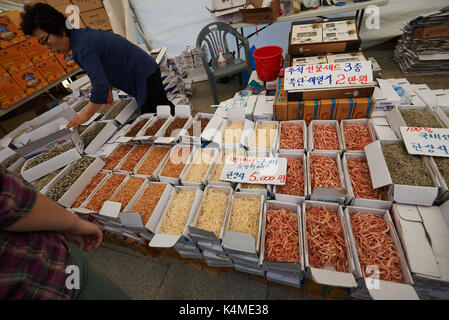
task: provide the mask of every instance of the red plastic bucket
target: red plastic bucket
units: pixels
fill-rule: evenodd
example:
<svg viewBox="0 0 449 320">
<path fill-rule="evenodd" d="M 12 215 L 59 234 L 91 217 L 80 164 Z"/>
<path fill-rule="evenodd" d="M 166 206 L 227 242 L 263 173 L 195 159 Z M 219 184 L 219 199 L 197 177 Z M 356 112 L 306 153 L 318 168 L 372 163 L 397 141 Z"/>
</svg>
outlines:
<svg viewBox="0 0 449 320">
<path fill-rule="evenodd" d="M 284 63 L 283 52 L 283 48 L 276 46 L 266 46 L 258 49 L 254 51 L 253 55 L 255 59 L 256 69 L 258 77 L 261 81 L 271 81 L 275 80 L 278 76 L 279 72 L 283 67 Z"/>
</svg>

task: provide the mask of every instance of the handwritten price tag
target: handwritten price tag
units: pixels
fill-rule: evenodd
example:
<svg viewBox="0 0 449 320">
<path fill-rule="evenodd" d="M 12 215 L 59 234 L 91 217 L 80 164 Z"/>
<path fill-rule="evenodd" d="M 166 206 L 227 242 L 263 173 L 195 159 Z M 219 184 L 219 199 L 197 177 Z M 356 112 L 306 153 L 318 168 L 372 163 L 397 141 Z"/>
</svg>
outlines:
<svg viewBox="0 0 449 320">
<path fill-rule="evenodd" d="M 409 154 L 420 155 L 444 157 L 449 157 L 449 129 L 426 128 L 410 127 L 400 127 L 403 139 Z"/>
<path fill-rule="evenodd" d="M 353 62 L 326 64 L 321 64 L 298 66 L 292 67 L 285 69 L 284 88 L 285 91 L 325 88 L 342 87 L 368 85 L 372 84 L 373 80 L 372 65 L 370 61 L 365 61 L 361 62 Z"/>
<path fill-rule="evenodd" d="M 245 157 L 231 156 L 227 158 L 219 180 L 240 183 L 259 184 L 276 185 L 285 185 L 286 181 L 287 159 L 285 158 L 261 158 Z"/>
</svg>

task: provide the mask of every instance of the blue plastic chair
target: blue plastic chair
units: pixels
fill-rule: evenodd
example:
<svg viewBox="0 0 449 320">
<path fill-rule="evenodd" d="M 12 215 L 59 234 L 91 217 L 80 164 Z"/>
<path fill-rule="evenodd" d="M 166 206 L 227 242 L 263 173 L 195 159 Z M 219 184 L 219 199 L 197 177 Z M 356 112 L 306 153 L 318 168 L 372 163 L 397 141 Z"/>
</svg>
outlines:
<svg viewBox="0 0 449 320">
<path fill-rule="evenodd" d="M 196 47 L 201 51 L 201 55 L 204 67 L 205 67 L 211 89 L 213 94 L 214 104 L 218 105 L 219 103 L 215 80 L 240 73 L 246 69 L 250 75 L 252 70 L 251 66 L 249 48 L 249 43 L 248 39 L 235 30 L 235 29 L 227 24 L 219 22 L 215 22 L 209 24 L 202 29 L 198 35 Z M 236 40 L 237 56 L 236 58 L 229 49 L 228 43 L 226 38 L 229 34 Z M 221 47 L 223 55 L 227 62 L 226 66 L 222 68 L 218 68 L 219 47 Z M 204 42 L 211 58 L 209 62 L 207 58 L 207 54 L 202 49 Z M 242 58 L 240 54 L 240 47 L 243 47 L 245 54 L 245 59 Z"/>
</svg>

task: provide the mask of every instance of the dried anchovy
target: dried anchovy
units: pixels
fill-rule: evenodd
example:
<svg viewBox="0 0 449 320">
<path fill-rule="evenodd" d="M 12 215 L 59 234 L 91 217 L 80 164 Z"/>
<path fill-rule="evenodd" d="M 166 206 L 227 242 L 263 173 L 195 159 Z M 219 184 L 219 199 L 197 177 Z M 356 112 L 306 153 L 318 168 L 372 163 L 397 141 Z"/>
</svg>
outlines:
<svg viewBox="0 0 449 320">
<path fill-rule="evenodd" d="M 88 157 L 83 158 L 78 160 L 70 166 L 70 168 L 60 177 L 57 180 L 50 188 L 47 193 L 47 197 L 57 202 L 73 184 L 85 171 L 93 162 L 96 159 Z"/>
<path fill-rule="evenodd" d="M 201 129 L 198 135 L 195 135 L 196 136 L 200 136 L 207 126 L 209 124 L 210 120 L 209 118 L 202 118 L 198 120 L 200 121 L 194 121 L 188 130 L 188 133 L 190 137 L 194 137 L 194 135 L 195 134 L 199 132 L 194 132 L 194 128 L 197 129 L 197 123 L 200 122 L 201 128 Z"/>
<path fill-rule="evenodd" d="M 82 136 L 81 135 L 81 140 L 82 140 L 86 149 L 89 145 L 105 127 L 108 124 L 104 122 L 102 123 L 96 123 L 92 129 L 91 129 Z"/>
<path fill-rule="evenodd" d="M 28 170 L 42 163 L 47 161 L 68 151 L 74 148 L 75 148 L 73 142 L 69 142 L 61 145 L 58 145 L 49 150 L 34 158 L 30 160 L 25 169 L 26 170 Z"/>
<path fill-rule="evenodd" d="M 62 168 L 63 169 L 59 169 L 37 180 L 32 183 L 35 188 L 39 191 L 41 190 L 54 178 L 64 169 Z"/>
<path fill-rule="evenodd" d="M 143 120 L 136 124 L 125 136 L 126 137 L 135 137 L 145 125 L 148 121 L 150 119 L 143 119 Z"/>
<path fill-rule="evenodd" d="M 18 154 L 14 154 L 16 155 L 13 155 L 4 160 L 1 164 L 0 162 L 0 166 L 6 169 L 8 168 L 20 159 L 22 157 Z"/>
<path fill-rule="evenodd" d="M 160 129 L 165 123 L 168 120 L 166 119 L 159 119 L 150 127 L 146 130 L 145 135 L 146 136 L 154 136 Z"/>
<path fill-rule="evenodd" d="M 119 115 L 121 111 L 127 107 L 127 106 L 131 101 L 131 99 L 127 99 L 119 102 L 110 113 L 106 116 L 105 120 L 110 120 L 114 119 L 117 115 Z"/>
<path fill-rule="evenodd" d="M 79 126 L 78 128 L 78 132 L 80 135 L 90 126 L 85 125 L 81 125 L 83 126 Z"/>
<path fill-rule="evenodd" d="M 25 160 L 21 163 L 23 164 L 18 165 L 13 171 L 15 174 L 20 175 L 21 171 L 23 167 L 26 162 Z"/>
<path fill-rule="evenodd" d="M 398 184 L 416 186 L 432 187 L 434 186 L 428 170 L 420 157 L 408 154 L 408 153 L 402 145 L 398 144 L 392 144 L 390 145 L 382 146 L 382 149 L 393 183 Z"/>
<path fill-rule="evenodd" d="M 79 112 L 87 106 L 89 102 L 89 100 L 85 100 L 87 101 L 84 101 L 77 105 L 74 109 L 74 110 L 77 114 Z"/>
<path fill-rule="evenodd" d="M 172 137 L 172 134 L 177 130 L 179 131 L 184 127 L 188 120 L 188 118 L 177 118 L 173 120 L 167 128 L 166 130 L 165 137 Z"/>
<path fill-rule="evenodd" d="M 400 110 L 402 116 L 407 126 L 412 127 L 438 128 L 441 128 L 441 126 L 435 117 L 431 114 L 427 112 L 422 110 L 411 109 L 409 110 Z"/>
<path fill-rule="evenodd" d="M 438 157 L 433 157 L 433 159 L 435 162 L 437 166 L 439 171 L 447 185 L 449 185 L 449 160 L 448 158 Z"/>
</svg>

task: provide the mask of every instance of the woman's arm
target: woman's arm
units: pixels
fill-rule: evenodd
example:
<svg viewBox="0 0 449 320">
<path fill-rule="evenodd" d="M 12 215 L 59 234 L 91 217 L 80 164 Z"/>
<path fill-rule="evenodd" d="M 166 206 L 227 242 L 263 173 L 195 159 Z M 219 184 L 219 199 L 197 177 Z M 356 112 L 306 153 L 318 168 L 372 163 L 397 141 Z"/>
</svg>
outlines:
<svg viewBox="0 0 449 320">
<path fill-rule="evenodd" d="M 68 129 L 77 127 L 88 121 L 97 111 L 101 108 L 102 104 L 96 104 L 91 102 L 90 101 L 84 110 L 84 111 L 76 116 L 68 123 L 67 127 Z"/>
</svg>

